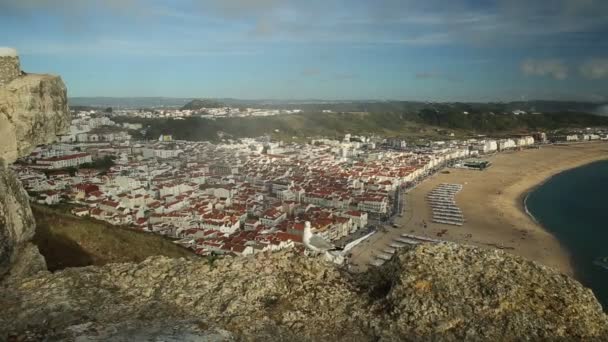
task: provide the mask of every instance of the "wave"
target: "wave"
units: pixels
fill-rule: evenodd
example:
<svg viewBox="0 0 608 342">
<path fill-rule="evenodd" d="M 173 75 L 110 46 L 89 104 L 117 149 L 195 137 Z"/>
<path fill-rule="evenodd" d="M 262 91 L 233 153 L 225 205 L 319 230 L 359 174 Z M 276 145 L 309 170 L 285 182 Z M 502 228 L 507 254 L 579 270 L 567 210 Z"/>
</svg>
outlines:
<svg viewBox="0 0 608 342">
<path fill-rule="evenodd" d="M 593 261 L 593 265 L 594 264 L 601 267 L 605 269 L 608 269 L 608 257 L 600 257 Z"/>
<path fill-rule="evenodd" d="M 532 214 L 528 208 L 527 203 L 528 198 L 532 192 L 531 190 L 530 192 L 528 192 L 524 198 L 523 202 L 524 210 L 529 217 L 537 224 L 540 225 L 540 223 L 536 217 Z"/>
</svg>

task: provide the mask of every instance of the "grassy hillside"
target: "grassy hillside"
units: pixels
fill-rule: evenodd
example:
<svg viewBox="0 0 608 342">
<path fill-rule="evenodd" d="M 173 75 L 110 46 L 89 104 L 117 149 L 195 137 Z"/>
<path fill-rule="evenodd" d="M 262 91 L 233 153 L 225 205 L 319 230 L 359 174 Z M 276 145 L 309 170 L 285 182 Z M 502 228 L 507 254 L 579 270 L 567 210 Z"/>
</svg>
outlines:
<svg viewBox="0 0 608 342">
<path fill-rule="evenodd" d="M 184 110 L 198 110 L 202 108 L 216 108 L 225 107 L 225 105 L 219 102 L 211 100 L 200 99 L 196 99 L 191 101 L 184 105 L 181 109 Z"/>
<path fill-rule="evenodd" d="M 171 257 L 196 257 L 188 250 L 183 248 L 160 236 L 130 230 L 116 227 L 100 222 L 84 218 L 78 218 L 66 213 L 61 209 L 50 208 L 33 204 L 32 208 L 37 224 L 34 241 L 47 261 L 48 268 L 52 271 L 70 267 L 79 267 L 91 265 L 103 265 L 108 263 L 131 262 L 140 262 L 150 256 L 161 255 Z"/>
<path fill-rule="evenodd" d="M 162 134 L 172 134 L 176 139 L 196 141 L 203 140 L 216 141 L 220 135 L 234 138 L 253 137 L 268 135 L 283 139 L 314 137 L 340 137 L 346 133 L 357 134 L 376 134 L 384 136 L 406 136 L 413 139 L 419 137 L 433 137 L 441 129 L 447 129 L 459 135 L 474 134 L 520 133 L 542 129 L 554 129 L 576 127 L 608 126 L 608 118 L 584 113 L 549 113 L 529 115 L 496 114 L 474 108 L 451 105 L 434 105 L 415 112 L 359 112 L 337 113 L 305 113 L 264 117 L 249 117 L 206 119 L 192 117 L 184 120 L 127 118 L 120 117 L 115 120 L 143 123 L 147 133 L 135 138 L 156 139 Z M 466 115 L 464 109 L 469 109 Z"/>
<path fill-rule="evenodd" d="M 418 134 L 427 136 L 436 132 L 435 128 L 424 124 L 418 117 L 397 113 L 308 113 L 262 117 L 248 117 L 211 119 L 189 118 L 183 120 L 161 119 L 116 118 L 117 121 L 140 122 L 146 127 L 146 134 L 136 138 L 155 139 L 161 134 L 172 134 L 176 139 L 196 141 L 203 140 L 213 141 L 218 139 L 218 133 L 222 132 L 224 136 L 238 138 L 270 135 L 283 139 L 311 137 L 342 137 L 345 133 L 358 134 L 368 134 L 373 133 L 388 136 L 406 135 L 414 137 Z"/>
</svg>

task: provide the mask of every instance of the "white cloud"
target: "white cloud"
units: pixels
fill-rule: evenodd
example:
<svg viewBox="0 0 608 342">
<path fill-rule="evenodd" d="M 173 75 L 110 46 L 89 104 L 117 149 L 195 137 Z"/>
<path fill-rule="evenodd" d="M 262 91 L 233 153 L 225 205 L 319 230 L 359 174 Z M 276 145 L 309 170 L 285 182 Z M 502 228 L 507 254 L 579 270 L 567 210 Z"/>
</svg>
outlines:
<svg viewBox="0 0 608 342">
<path fill-rule="evenodd" d="M 608 78 L 608 58 L 602 59 L 597 58 L 588 60 L 582 64 L 579 70 L 582 76 L 586 78 L 591 80 Z"/>
<path fill-rule="evenodd" d="M 477 46 L 496 46 L 585 45 L 585 40 L 563 38 L 563 34 L 602 33 L 608 26 L 608 1 L 604 0 L 493 0 L 491 6 L 480 6 L 469 0 L 389 0 L 355 1 L 341 0 L 206 0 L 166 2 L 131 0 L 0 0 L 0 17 L 3 12 L 13 16 L 40 10 L 51 15 L 57 15 L 77 29 L 91 25 L 83 14 L 120 14 L 120 20 L 128 24 L 135 19 L 140 20 L 137 24 L 155 29 L 160 21 L 155 17 L 166 17 L 182 20 L 174 26 L 182 26 L 188 30 L 195 24 L 213 25 L 213 32 L 228 33 L 234 42 L 243 42 L 255 37 L 255 42 L 352 43 L 371 44 L 400 44 L 418 46 L 436 46 L 462 44 Z M 218 41 L 227 41 L 222 37 Z"/>
<path fill-rule="evenodd" d="M 528 76 L 548 76 L 553 78 L 557 80 L 565 80 L 568 76 L 568 67 L 561 60 L 557 59 L 529 59 L 522 62 L 521 69 L 524 74 Z"/>
</svg>

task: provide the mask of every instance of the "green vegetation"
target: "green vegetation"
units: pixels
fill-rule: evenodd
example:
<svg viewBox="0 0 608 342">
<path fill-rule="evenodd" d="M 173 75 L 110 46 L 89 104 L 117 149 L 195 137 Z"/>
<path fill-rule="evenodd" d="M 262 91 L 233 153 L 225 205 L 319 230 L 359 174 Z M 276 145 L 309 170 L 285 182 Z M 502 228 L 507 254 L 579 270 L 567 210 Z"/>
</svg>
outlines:
<svg viewBox="0 0 608 342">
<path fill-rule="evenodd" d="M 86 163 L 79 166 L 79 168 L 85 168 L 96 169 L 100 171 L 104 172 L 111 168 L 111 167 L 115 165 L 115 161 L 116 157 L 108 155 L 101 158 L 92 160 L 92 163 Z"/>
<path fill-rule="evenodd" d="M 303 114 L 283 115 L 264 117 L 237 117 L 233 118 L 205 119 L 192 117 L 184 120 L 158 119 L 124 118 L 117 119 L 123 121 L 143 123 L 146 134 L 136 137 L 146 139 L 156 139 L 162 134 L 172 134 L 175 139 L 197 141 L 202 140 L 217 141 L 221 135 L 228 138 L 256 137 L 264 135 L 272 135 L 273 137 L 285 139 L 308 137 L 340 137 L 346 133 L 359 134 L 364 134 L 374 133 L 389 136 L 393 136 L 407 133 L 413 135 L 420 133 L 431 134 L 436 131 L 421 124 L 420 120 L 411 117 L 406 114 L 388 113 L 371 114 L 367 113 L 301 113 Z"/>
<path fill-rule="evenodd" d="M 79 218 L 67 213 L 65 207 L 51 208 L 34 204 L 32 208 L 37 224 L 34 242 L 46 260 L 49 270 L 53 271 L 63 269 L 67 267 L 81 267 L 91 265 L 101 266 L 110 263 L 133 262 L 140 262 L 151 256 L 161 255 L 169 257 L 195 257 L 190 251 L 175 244 L 163 237 L 113 226 L 106 223 L 86 218 Z"/>
<path fill-rule="evenodd" d="M 219 102 L 211 100 L 196 99 L 189 102 L 182 107 L 182 110 L 198 110 L 202 108 L 216 108 L 225 107 L 225 105 Z"/>
<path fill-rule="evenodd" d="M 469 130 L 484 133 L 506 132 L 519 130 L 523 131 L 545 129 L 554 129 L 574 127 L 581 127 L 604 126 L 608 126 L 608 117 L 604 117 L 585 113 L 558 112 L 538 114 L 515 115 L 509 114 L 495 114 L 488 112 L 470 112 L 464 115 L 463 111 L 444 108 L 427 108 L 420 111 L 419 116 L 426 123 L 431 125 L 453 129 L 458 129 Z"/>
<path fill-rule="evenodd" d="M 342 137 L 345 133 L 358 134 L 376 134 L 384 136 L 406 136 L 413 139 L 420 137 L 444 137 L 447 129 L 458 137 L 469 134 L 504 133 L 520 133 L 542 129 L 549 130 L 574 127 L 608 126 L 608 118 L 584 113 L 558 112 L 552 113 L 519 115 L 507 114 L 496 114 L 465 105 L 459 106 L 445 104 L 428 106 L 416 112 L 375 112 L 321 113 L 316 112 L 264 117 L 243 117 L 208 119 L 192 117 L 184 120 L 162 119 L 117 118 L 117 121 L 138 122 L 144 125 L 146 133 L 135 136 L 140 139 L 157 139 L 160 134 L 172 134 L 175 139 L 197 141 L 203 140 L 216 141 L 221 137 L 232 138 L 255 137 L 267 135 L 286 140 L 310 137 Z M 469 114 L 464 114 L 467 108 Z"/>
</svg>

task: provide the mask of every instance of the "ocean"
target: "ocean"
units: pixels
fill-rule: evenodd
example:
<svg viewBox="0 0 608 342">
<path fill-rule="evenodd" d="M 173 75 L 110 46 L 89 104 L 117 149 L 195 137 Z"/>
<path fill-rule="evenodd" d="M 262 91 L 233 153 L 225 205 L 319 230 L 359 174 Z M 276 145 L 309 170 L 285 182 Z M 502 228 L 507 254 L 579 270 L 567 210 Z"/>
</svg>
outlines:
<svg viewBox="0 0 608 342">
<path fill-rule="evenodd" d="M 540 224 L 558 239 L 571 255 L 577 279 L 592 290 L 603 306 L 605 311 L 608 311 L 608 161 L 601 161 L 563 172 L 553 177 L 531 192 L 526 199 L 526 205 L 529 212 Z"/>
</svg>

